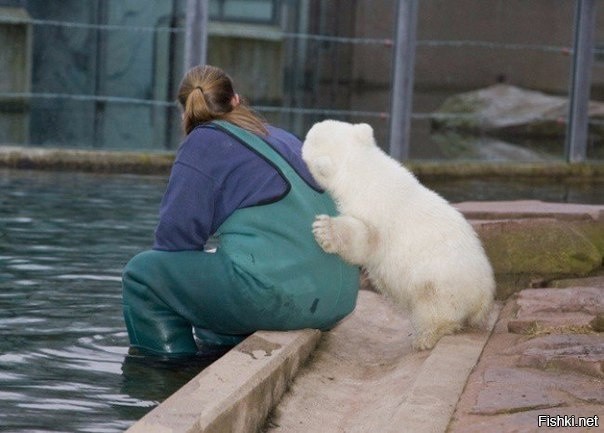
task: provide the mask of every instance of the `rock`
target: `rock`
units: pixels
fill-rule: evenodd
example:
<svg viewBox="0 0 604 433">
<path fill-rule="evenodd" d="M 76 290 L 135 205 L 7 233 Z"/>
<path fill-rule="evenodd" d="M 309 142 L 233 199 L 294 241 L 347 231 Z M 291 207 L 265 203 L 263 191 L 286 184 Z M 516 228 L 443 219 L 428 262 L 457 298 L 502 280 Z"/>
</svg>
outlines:
<svg viewBox="0 0 604 433">
<path fill-rule="evenodd" d="M 533 281 L 539 285 L 543 281 L 564 276 L 583 276 L 601 267 L 602 255 L 596 246 L 579 230 L 569 222 L 548 218 L 532 218 L 528 219 L 474 222 L 473 226 L 480 237 L 495 272 L 497 283 L 497 298 L 504 299 L 519 289 L 530 286 Z"/>
<path fill-rule="evenodd" d="M 568 112 L 568 99 L 564 97 L 553 96 L 540 92 L 528 90 L 504 84 L 498 84 L 490 87 L 453 96 L 445 100 L 443 104 L 432 116 L 432 129 L 452 129 L 474 133 L 486 133 L 498 136 L 521 136 L 527 138 L 553 138 L 563 137 L 566 132 L 566 120 Z M 604 118 L 604 103 L 591 102 L 589 106 L 590 126 L 590 132 L 600 138 L 604 137 L 604 129 L 597 123 Z"/>
<path fill-rule="evenodd" d="M 461 134 L 451 131 L 446 131 L 448 132 L 432 134 L 430 138 L 432 142 L 436 144 L 443 157 L 450 159 L 474 159 L 482 161 L 518 161 L 527 162 L 554 161 L 559 159 L 559 155 L 548 153 L 539 149 L 533 149 L 486 136 L 475 136 L 467 134 Z"/>
<path fill-rule="evenodd" d="M 566 406 L 574 399 L 580 404 L 604 404 L 604 394 L 601 388 L 601 382 L 597 379 L 572 372 L 549 370 L 543 371 L 537 368 L 525 368 L 519 364 L 506 366 L 502 363 L 485 370 L 482 375 L 483 381 L 469 412 L 473 414 L 489 415 L 506 414 L 517 412 Z"/>
<path fill-rule="evenodd" d="M 601 287 L 572 287 L 568 288 L 554 288 L 526 289 L 519 293 L 516 300 L 519 310 L 516 316 L 534 316 L 545 315 L 549 316 L 562 313 L 571 312 L 583 312 L 587 314 L 594 315 L 604 312 L 604 289 Z"/>
</svg>

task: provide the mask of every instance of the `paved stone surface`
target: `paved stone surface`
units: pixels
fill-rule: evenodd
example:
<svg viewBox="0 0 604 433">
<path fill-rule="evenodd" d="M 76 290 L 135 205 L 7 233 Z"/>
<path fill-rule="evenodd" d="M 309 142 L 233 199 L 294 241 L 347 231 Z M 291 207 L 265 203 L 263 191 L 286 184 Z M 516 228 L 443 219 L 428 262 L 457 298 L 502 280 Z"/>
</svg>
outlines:
<svg viewBox="0 0 604 433">
<path fill-rule="evenodd" d="M 515 333 L 534 334 L 541 334 L 551 332 L 562 332 L 573 333 L 594 331 L 591 322 L 599 315 L 604 314 L 604 291 L 601 287 L 582 287 L 527 289 L 520 292 L 515 300 L 518 310 L 513 318 L 508 320 L 508 330 Z"/>
<path fill-rule="evenodd" d="M 405 314 L 396 310 L 381 296 L 373 292 L 361 291 L 356 311 L 333 330 L 324 334 L 311 361 L 300 373 L 271 417 L 265 431 L 273 433 L 316 432 L 354 432 L 413 433 L 444 432 L 469 373 L 477 361 L 490 333 L 483 331 L 467 332 L 442 338 L 432 351 L 416 352 L 411 349 L 412 330 Z"/>
<path fill-rule="evenodd" d="M 324 334 L 308 365 L 300 373 L 270 418 L 266 431 L 275 432 L 348 432 L 371 431 L 376 422 L 387 422 L 410 388 L 414 378 L 419 372 L 430 352 L 413 352 L 411 345 L 412 330 L 409 321 L 376 293 L 361 290 L 356 311 L 331 331 Z M 383 431 L 379 428 L 372 431 Z"/>
<path fill-rule="evenodd" d="M 587 325 L 588 321 L 582 316 L 594 317 L 604 309 L 604 285 L 597 287 L 577 287 L 565 289 L 528 289 L 519 293 L 516 298 L 508 301 L 475 369 L 470 376 L 449 427 L 447 433 L 468 433 L 490 431 L 505 433 L 550 431 L 546 425 L 539 426 L 539 420 L 558 420 L 547 416 L 567 416 L 565 423 L 573 416 L 575 421 L 580 417 L 590 417 L 591 422 L 595 422 L 594 415 L 599 417 L 599 428 L 593 427 L 578 428 L 565 426 L 556 428 L 555 432 L 591 432 L 602 431 L 604 419 L 604 336 Z M 532 326 L 518 326 L 526 321 Z"/>
</svg>

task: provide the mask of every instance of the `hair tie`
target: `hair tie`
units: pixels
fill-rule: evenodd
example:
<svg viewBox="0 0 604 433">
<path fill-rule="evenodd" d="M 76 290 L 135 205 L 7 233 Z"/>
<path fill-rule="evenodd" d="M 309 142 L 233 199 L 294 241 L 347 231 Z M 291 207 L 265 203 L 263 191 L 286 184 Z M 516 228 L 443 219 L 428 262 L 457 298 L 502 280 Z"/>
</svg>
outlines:
<svg viewBox="0 0 604 433">
<path fill-rule="evenodd" d="M 196 86 L 195 89 L 198 89 L 202 92 L 200 93 L 204 93 L 203 88 L 200 86 Z"/>
</svg>

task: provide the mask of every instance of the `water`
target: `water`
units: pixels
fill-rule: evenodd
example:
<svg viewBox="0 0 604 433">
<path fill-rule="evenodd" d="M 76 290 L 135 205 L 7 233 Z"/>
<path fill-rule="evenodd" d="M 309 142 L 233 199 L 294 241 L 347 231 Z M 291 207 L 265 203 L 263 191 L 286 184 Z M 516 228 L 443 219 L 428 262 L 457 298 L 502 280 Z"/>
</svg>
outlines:
<svg viewBox="0 0 604 433">
<path fill-rule="evenodd" d="M 121 269 L 132 255 L 150 246 L 159 202 L 165 186 L 165 179 L 149 177 L 107 176 L 8 171 L 0 171 L 0 359 L 0 432 L 121 432 L 196 374 L 200 370 L 189 366 L 141 365 L 125 362 L 128 342 L 121 311 Z"/>
<path fill-rule="evenodd" d="M 0 432 L 121 432 L 200 371 L 200 365 L 136 364 L 126 358 L 128 342 L 122 317 L 120 273 L 125 263 L 135 254 L 151 245 L 158 207 L 167 180 L 161 177 L 121 176 L 0 170 Z M 451 201 L 527 198 L 601 204 L 604 197 L 604 184 L 568 185 L 549 183 L 525 185 L 517 182 L 465 181 L 430 184 Z"/>
<path fill-rule="evenodd" d="M 526 180 L 509 178 L 509 179 L 484 180 L 476 179 L 464 179 L 433 181 L 425 184 L 452 202 L 494 200 L 539 200 L 551 202 L 594 204 L 604 204 L 604 182 L 565 182 L 558 180 L 532 179 Z"/>
</svg>

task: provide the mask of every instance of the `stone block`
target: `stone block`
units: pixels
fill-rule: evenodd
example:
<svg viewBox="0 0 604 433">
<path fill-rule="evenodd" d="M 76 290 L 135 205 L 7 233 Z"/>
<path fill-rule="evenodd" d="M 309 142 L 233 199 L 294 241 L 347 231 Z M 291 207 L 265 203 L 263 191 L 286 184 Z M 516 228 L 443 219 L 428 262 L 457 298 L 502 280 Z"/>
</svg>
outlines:
<svg viewBox="0 0 604 433">
<path fill-rule="evenodd" d="M 513 333 L 535 335 L 554 332 L 579 333 L 587 333 L 596 332 L 592 325 L 597 316 L 604 314 L 604 289 L 599 287 L 573 287 L 557 289 L 555 288 L 527 289 L 520 292 L 515 300 L 516 310 L 514 315 L 508 322 L 508 330 Z"/>
<path fill-rule="evenodd" d="M 242 432 L 258 431 L 268 414 L 277 403 L 300 367 L 314 349 L 321 335 L 319 330 L 308 330 L 281 332 L 259 331 L 249 337 L 193 379 L 159 406 L 150 412 L 127 431 L 131 433 L 168 432 L 203 432 L 207 433 L 228 432 Z"/>
<path fill-rule="evenodd" d="M 482 241 L 495 273 L 498 285 L 497 298 L 504 299 L 517 290 L 534 285 L 540 285 L 544 281 L 565 276 L 584 276 L 602 266 L 602 253 L 581 230 L 575 228 L 571 222 L 549 218 L 530 218 L 532 219 L 480 221 L 473 224 Z"/>
<path fill-rule="evenodd" d="M 597 377 L 604 378 L 604 336 L 597 334 L 553 334 L 532 339 L 529 346 L 523 350 L 517 364 L 521 367 L 528 367 L 546 370 L 553 370 L 577 372 Z M 601 393 L 599 400 L 604 404 L 604 393 Z"/>
</svg>

